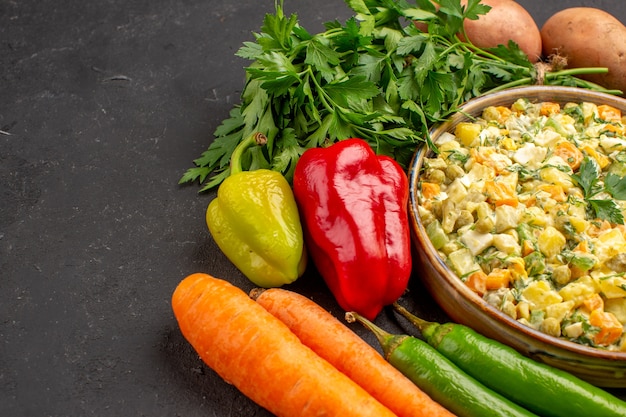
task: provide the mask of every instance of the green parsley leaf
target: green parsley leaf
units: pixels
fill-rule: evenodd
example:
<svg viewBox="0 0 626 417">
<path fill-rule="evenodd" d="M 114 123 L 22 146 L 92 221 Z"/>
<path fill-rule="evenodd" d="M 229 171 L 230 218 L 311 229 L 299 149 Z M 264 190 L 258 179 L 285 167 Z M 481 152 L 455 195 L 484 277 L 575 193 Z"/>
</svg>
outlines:
<svg viewBox="0 0 626 417">
<path fill-rule="evenodd" d="M 610 194 L 616 199 L 621 200 L 626 200 L 626 177 L 621 177 L 618 175 L 611 173 L 606 175 L 604 182 L 606 191 Z"/>
<path fill-rule="evenodd" d="M 491 6 L 481 3 L 480 4 L 480 0 L 469 0 L 465 8 L 464 17 L 471 20 L 476 20 L 482 15 L 487 14 L 491 10 Z"/>
<path fill-rule="evenodd" d="M 292 45 L 292 41 L 291 36 L 293 29 L 296 25 L 298 20 L 297 15 L 293 14 L 288 18 L 283 15 L 282 8 L 277 8 L 277 13 L 273 15 L 271 14 L 266 14 L 261 30 L 265 35 L 258 39 L 259 44 L 263 46 L 265 50 L 269 50 L 278 49 L 286 51 L 290 49 Z"/>
<path fill-rule="evenodd" d="M 288 180 L 291 180 L 293 176 L 293 172 L 297 161 L 304 151 L 304 150 L 299 144 L 294 130 L 290 128 L 282 131 L 281 138 L 285 146 L 283 146 L 281 151 L 276 155 L 272 161 L 272 169 L 282 172 Z"/>
<path fill-rule="evenodd" d="M 235 131 L 239 130 L 242 124 L 243 120 L 240 106 L 236 106 L 231 109 L 229 114 L 229 118 L 223 120 L 221 124 L 217 127 L 214 133 L 215 136 L 218 137 L 227 135 Z"/>
<path fill-rule="evenodd" d="M 357 13 L 364 14 L 371 14 L 369 9 L 364 0 L 345 0 L 345 1 L 350 8 Z"/>
<path fill-rule="evenodd" d="M 201 183 L 203 183 L 207 176 L 212 172 L 208 166 L 201 166 L 199 167 L 193 167 L 188 169 L 183 175 L 180 179 L 178 183 L 181 184 L 188 182 L 192 182 L 197 180 Z"/>
<path fill-rule="evenodd" d="M 340 54 L 330 47 L 328 40 L 320 36 L 315 36 L 307 43 L 305 63 L 314 67 L 315 67 L 328 82 L 333 80 L 334 71 L 333 67 L 334 67 L 340 64 Z"/>
<path fill-rule="evenodd" d="M 590 205 L 598 218 L 606 220 L 612 223 L 620 224 L 624 224 L 624 218 L 621 210 L 618 204 L 614 200 L 610 199 L 588 199 L 587 201 Z"/>
<path fill-rule="evenodd" d="M 597 185 L 600 173 L 600 169 L 596 161 L 590 157 L 586 156 L 581 163 L 578 173 L 571 176 L 575 181 L 583 190 L 585 198 L 591 197 L 597 193 Z"/>
<path fill-rule="evenodd" d="M 613 223 L 624 224 L 624 219 L 622 211 L 620 207 L 614 199 L 598 199 L 593 197 L 601 193 L 605 192 L 616 198 L 623 200 L 626 195 L 626 179 L 614 174 L 610 173 L 605 177 L 604 183 L 604 187 L 600 186 L 601 171 L 599 166 L 595 160 L 587 156 L 585 156 L 579 168 L 578 174 L 572 174 L 571 178 L 582 188 L 585 200 L 596 217 Z"/>
<path fill-rule="evenodd" d="M 335 26 L 325 25 L 329 29 L 335 28 L 341 31 L 333 38 L 333 43 L 338 53 L 342 53 L 350 51 L 353 51 L 357 57 L 359 56 L 358 52 L 360 48 L 370 45 L 372 41 L 372 36 L 363 36 L 359 31 L 359 27 L 358 23 L 354 17 L 348 19 L 343 27 L 339 23 Z"/>
<path fill-rule="evenodd" d="M 263 53 L 263 49 L 260 44 L 252 42 L 244 42 L 242 47 L 234 54 L 237 56 L 246 59 L 251 60 L 255 60 L 259 58 Z"/>
<path fill-rule="evenodd" d="M 424 43 L 428 40 L 428 36 L 424 34 L 419 33 L 411 36 L 405 37 L 398 42 L 397 54 L 405 56 L 421 51 L 423 47 Z"/>
<path fill-rule="evenodd" d="M 195 164 L 200 167 L 205 166 L 222 168 L 228 166 L 230 160 L 230 156 L 238 143 L 242 132 L 235 132 L 229 135 L 219 137 L 214 141 L 215 145 L 203 152 L 200 157 L 194 160 Z"/>
<path fill-rule="evenodd" d="M 353 76 L 342 81 L 328 84 L 324 87 L 324 91 L 328 94 L 332 101 L 336 103 L 340 106 L 346 108 L 350 107 L 350 101 L 367 100 L 381 93 L 375 84 L 367 80 L 362 76 Z"/>
<path fill-rule="evenodd" d="M 427 42 L 423 51 L 420 59 L 414 62 L 414 67 L 416 80 L 418 84 L 422 84 L 425 80 L 430 72 L 434 67 L 439 57 L 435 48 L 434 44 L 431 42 Z"/>
<path fill-rule="evenodd" d="M 408 8 L 404 10 L 403 15 L 407 18 L 416 21 L 429 21 L 435 19 L 437 16 L 435 12 L 426 10 L 419 8 Z"/>
<path fill-rule="evenodd" d="M 509 63 L 514 63 L 526 67 L 531 68 L 532 64 L 528 59 L 527 55 L 522 51 L 518 44 L 513 41 L 509 41 L 505 48 L 504 44 L 493 48 L 488 48 L 487 51 L 504 59 Z"/>
</svg>

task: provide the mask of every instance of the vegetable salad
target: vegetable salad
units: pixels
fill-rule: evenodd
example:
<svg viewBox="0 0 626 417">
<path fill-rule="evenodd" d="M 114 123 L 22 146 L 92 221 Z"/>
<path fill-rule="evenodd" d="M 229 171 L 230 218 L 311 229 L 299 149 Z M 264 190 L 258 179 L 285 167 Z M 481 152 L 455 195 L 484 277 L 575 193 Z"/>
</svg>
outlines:
<svg viewBox="0 0 626 417">
<path fill-rule="evenodd" d="M 626 321 L 626 228 L 623 223 L 626 206 L 626 120 L 617 108 L 585 102 L 561 104 L 552 102 L 534 103 L 522 98 L 509 107 L 493 106 L 485 108 L 480 118 L 458 124 L 453 133 L 444 133 L 437 140 L 438 153 L 424 160 L 418 188 L 420 216 L 432 243 L 452 270 L 473 290 L 489 303 L 520 322 L 545 333 L 579 343 L 609 350 L 626 351 L 626 338 L 623 334 Z"/>
</svg>

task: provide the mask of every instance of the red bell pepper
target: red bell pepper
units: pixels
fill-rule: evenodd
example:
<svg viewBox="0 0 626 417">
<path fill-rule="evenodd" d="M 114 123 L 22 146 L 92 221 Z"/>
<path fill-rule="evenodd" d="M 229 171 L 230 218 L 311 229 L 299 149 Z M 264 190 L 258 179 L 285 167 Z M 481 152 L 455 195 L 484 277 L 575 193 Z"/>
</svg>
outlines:
<svg viewBox="0 0 626 417">
<path fill-rule="evenodd" d="M 370 319 L 374 319 L 384 306 L 395 302 L 406 289 L 411 272 L 410 231 L 408 217 L 408 182 L 406 174 L 399 164 L 389 157 L 376 155 L 370 146 L 363 139 L 345 139 L 325 148 L 314 148 L 306 150 L 300 158 L 295 168 L 293 183 L 294 194 L 302 216 L 304 236 L 311 259 L 340 306 L 347 311 L 354 311 Z"/>
</svg>

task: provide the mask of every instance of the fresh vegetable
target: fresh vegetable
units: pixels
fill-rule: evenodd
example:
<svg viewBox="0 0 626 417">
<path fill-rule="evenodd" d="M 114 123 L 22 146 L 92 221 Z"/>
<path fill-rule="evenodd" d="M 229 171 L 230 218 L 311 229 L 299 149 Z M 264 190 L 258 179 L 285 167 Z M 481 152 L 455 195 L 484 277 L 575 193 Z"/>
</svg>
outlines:
<svg viewBox="0 0 626 417">
<path fill-rule="evenodd" d="M 251 61 L 241 99 L 215 132 L 215 139 L 180 179 L 180 183 L 199 181 L 204 192 L 218 185 L 229 175 L 228 162 L 235 146 L 252 132 L 266 132 L 269 145 L 252 155 L 245 167 L 264 167 L 280 172 L 290 181 L 296 163 L 304 150 L 319 147 L 351 137 L 363 138 L 380 154 L 391 156 L 404 168 L 408 165 L 417 146 L 429 141 L 429 128 L 452 114 L 468 99 L 493 91 L 540 82 L 549 85 L 569 85 L 603 90 L 599 87 L 575 76 L 591 72 L 606 72 L 606 68 L 584 68 L 540 72 L 515 43 L 484 50 L 457 38 L 465 20 L 475 20 L 489 9 L 477 0 L 469 0 L 464 8 L 459 0 L 401 2 L 377 0 L 345 0 L 355 15 L 343 24 L 336 21 L 327 23 L 324 33 L 311 33 L 299 24 L 297 15 L 283 15 L 282 0 L 276 4 L 276 14 L 266 14 L 260 33 L 255 34 L 255 42 L 246 42 L 236 54 Z M 425 33 L 415 27 L 414 21 L 428 22 L 429 32 Z M 436 3 L 442 6 L 437 13 Z"/>
<path fill-rule="evenodd" d="M 316 303 L 304 296 L 288 290 L 274 288 L 266 290 L 255 289 L 251 293 L 251 297 L 272 314 L 288 326 L 302 342 L 362 387 L 399 417 L 423 417 L 454 416 L 450 412 L 434 401 L 401 373 L 387 362 L 376 350 L 345 325 Z"/>
<path fill-rule="evenodd" d="M 467 374 L 421 339 L 407 335 L 394 335 L 387 332 L 370 321 L 356 313 L 348 312 L 345 317 L 349 322 L 356 320 L 360 322 L 375 334 L 383 350 L 386 359 L 435 400 L 460 417 L 502 417 L 523 416 L 527 417 L 535 415 L 490 389 Z"/>
<path fill-rule="evenodd" d="M 405 290 L 411 273 L 410 232 L 408 220 L 408 181 L 404 170 L 390 157 L 375 154 L 371 147 L 362 139 L 348 139 L 325 148 L 307 149 L 296 165 L 293 182 L 293 191 L 301 212 L 306 245 L 312 260 L 341 307 L 347 311 L 354 310 L 369 318 L 374 318 L 383 307 L 398 299 Z"/>
<path fill-rule="evenodd" d="M 278 172 L 266 169 L 258 169 L 251 171 L 242 171 L 242 159 L 246 150 L 252 145 L 264 145 L 267 139 L 262 133 L 254 133 L 240 143 L 233 153 L 230 164 L 230 175 L 219 187 L 216 198 L 211 201 L 206 212 L 206 222 L 211 234 L 221 250 L 238 269 L 256 285 L 264 287 L 275 287 L 295 281 L 305 271 L 307 259 L 299 213 L 291 187 L 285 178 Z"/>
<path fill-rule="evenodd" d="M 524 52 L 531 62 L 536 62 L 541 58 L 542 50 L 542 42 L 540 32 L 535 21 L 527 10 L 514 0 L 481 0 L 477 7 L 489 8 L 486 13 L 481 15 L 476 19 L 465 19 L 462 31 L 459 35 L 459 39 L 464 40 L 468 39 L 475 46 L 484 49 L 496 48 L 501 45 L 507 46 L 512 41 Z M 428 31 L 428 24 L 424 22 L 417 22 L 416 26 L 423 31 Z M 461 0 L 461 6 L 468 6 L 468 0 Z"/>
<path fill-rule="evenodd" d="M 510 347 L 485 337 L 468 327 L 453 323 L 438 324 L 420 319 L 395 302 L 394 308 L 420 330 L 422 335 L 429 344 L 464 371 L 488 387 L 539 415 L 547 417 L 587 417 L 591 415 L 595 417 L 610 417 L 626 416 L 626 403 L 597 387 L 581 380 L 566 372 L 526 357 Z"/>
<path fill-rule="evenodd" d="M 572 68 L 594 66 L 604 67 L 608 68 L 608 72 L 603 74 L 587 74 L 580 77 L 612 89 L 626 91 L 626 70 L 624 64 L 624 56 L 626 56 L 626 26 L 608 12 L 593 7 L 574 7 L 559 11 L 546 20 L 541 29 L 541 33 L 544 55 L 558 54 L 567 58 L 568 67 Z"/>
<path fill-rule="evenodd" d="M 439 154 L 431 153 L 424 158 L 417 188 L 420 218 L 432 243 L 454 274 L 488 303 L 520 323 L 552 336 L 611 351 L 626 351 L 623 327 L 626 322 L 626 256 L 626 231 L 624 217 L 626 213 L 626 173 L 622 170 L 626 156 L 626 129 L 620 109 L 605 103 L 532 101 L 523 97 L 507 106 L 488 106 L 469 122 L 460 123 L 454 130 L 436 138 Z M 592 305 L 584 302 L 596 299 L 603 301 Z"/>
<path fill-rule="evenodd" d="M 280 417 L 354 416 L 391 417 L 396 416 L 354 382 L 308 348 L 280 321 L 255 302 L 243 291 L 224 280 L 197 272 L 185 278 L 175 289 L 172 299 L 173 310 L 183 335 L 195 349 L 203 361 L 227 382 L 232 384 L 253 401 Z"/>
<path fill-rule="evenodd" d="M 500 45 L 508 45 L 509 41 L 514 41 L 528 57 L 531 62 L 537 62 L 542 56 L 542 41 L 539 29 L 533 18 L 527 10 L 517 2 L 513 0 L 481 0 L 480 3 L 491 7 L 489 12 L 475 20 L 467 19 L 464 25 L 464 34 L 473 44 L 483 49 L 494 48 Z M 461 3 L 468 3 L 465 0 Z"/>
</svg>

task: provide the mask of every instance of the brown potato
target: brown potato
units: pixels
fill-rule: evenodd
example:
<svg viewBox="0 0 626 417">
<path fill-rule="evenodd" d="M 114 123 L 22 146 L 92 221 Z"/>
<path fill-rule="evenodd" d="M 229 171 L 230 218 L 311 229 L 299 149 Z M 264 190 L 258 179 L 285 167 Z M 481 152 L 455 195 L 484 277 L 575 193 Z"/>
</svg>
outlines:
<svg viewBox="0 0 626 417">
<path fill-rule="evenodd" d="M 615 89 L 626 91 L 626 37 L 626 27 L 616 18 L 607 12 L 599 9 L 586 7 L 576 7 L 562 10 L 556 13 L 547 20 L 541 30 L 544 57 L 556 54 L 566 57 L 568 68 L 597 67 L 606 67 L 610 71 L 605 74 L 592 74 L 579 77 L 601 85 L 606 88 Z"/>
<path fill-rule="evenodd" d="M 514 41 L 529 58 L 531 62 L 536 62 L 541 58 L 542 42 L 539 29 L 531 14 L 514 0 L 482 0 L 481 3 L 493 7 L 488 13 L 480 16 L 478 20 L 465 20 L 464 27 L 468 38 L 477 46 L 483 48 L 495 47 L 501 44 L 507 45 L 509 40 Z M 465 4 L 466 0 L 460 3 Z"/>
<path fill-rule="evenodd" d="M 490 48 L 508 44 L 509 40 L 513 40 L 529 58 L 530 62 L 536 62 L 540 59 L 542 48 L 540 31 L 534 19 L 526 9 L 513 0 L 482 0 L 481 3 L 492 7 L 485 15 L 481 15 L 478 20 L 465 20 L 464 25 L 466 35 L 473 44 L 481 48 Z M 417 28 L 426 31 L 427 27 L 420 23 L 416 23 Z M 468 0 L 462 0 L 461 4 L 466 5 Z"/>
</svg>

